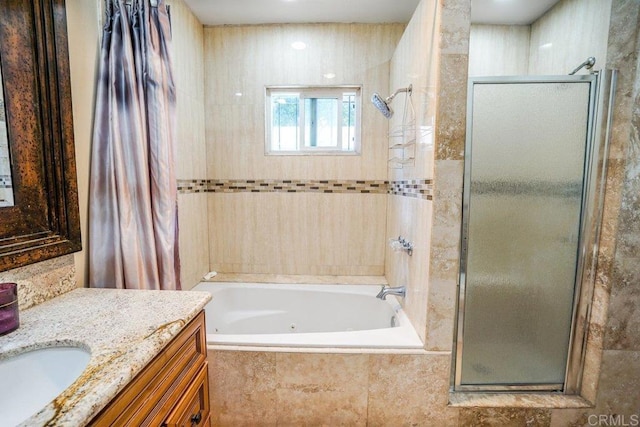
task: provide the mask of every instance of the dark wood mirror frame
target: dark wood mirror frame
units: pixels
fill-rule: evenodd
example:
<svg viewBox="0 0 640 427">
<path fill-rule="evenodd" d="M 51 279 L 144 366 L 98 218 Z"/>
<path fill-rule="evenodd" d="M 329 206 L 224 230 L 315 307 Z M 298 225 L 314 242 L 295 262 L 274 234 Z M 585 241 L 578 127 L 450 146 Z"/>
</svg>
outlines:
<svg viewBox="0 0 640 427">
<path fill-rule="evenodd" d="M 81 243 L 72 116 L 65 5 L 64 0 L 2 0 L 0 4 L 0 66 L 2 71 L 15 206 L 0 208 L 0 272 L 81 250 Z"/>
</svg>

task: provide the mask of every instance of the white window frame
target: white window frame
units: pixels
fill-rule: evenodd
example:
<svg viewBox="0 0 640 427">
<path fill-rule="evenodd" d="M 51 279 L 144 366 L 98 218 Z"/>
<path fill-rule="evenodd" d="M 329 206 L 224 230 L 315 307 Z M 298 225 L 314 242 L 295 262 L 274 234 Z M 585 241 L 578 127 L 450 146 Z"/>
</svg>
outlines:
<svg viewBox="0 0 640 427">
<path fill-rule="evenodd" d="M 361 99 L 362 85 L 342 85 L 338 86 L 265 86 L 265 155 L 340 155 L 347 156 L 360 154 L 361 142 L 361 130 L 362 104 Z M 333 98 L 337 100 L 338 138 L 337 147 L 318 147 L 306 146 L 305 137 L 305 100 L 311 98 Z M 272 96 L 281 94 L 296 95 L 299 99 L 299 110 L 297 128 L 297 145 L 296 150 L 271 150 L 272 120 Z M 354 145 L 352 150 L 344 149 L 346 142 L 342 140 L 342 128 L 343 98 L 345 93 L 355 93 L 356 116 Z"/>
</svg>

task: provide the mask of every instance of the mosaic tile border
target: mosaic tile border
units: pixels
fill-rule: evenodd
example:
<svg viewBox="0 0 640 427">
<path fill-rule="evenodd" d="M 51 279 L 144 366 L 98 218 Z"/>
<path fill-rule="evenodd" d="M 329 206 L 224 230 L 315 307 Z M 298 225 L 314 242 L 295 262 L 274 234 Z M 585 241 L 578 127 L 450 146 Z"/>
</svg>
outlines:
<svg viewBox="0 0 640 427">
<path fill-rule="evenodd" d="M 177 190 L 179 194 L 202 193 L 207 192 L 207 189 L 209 180 L 199 179 L 185 180 L 177 179 Z"/>
<path fill-rule="evenodd" d="M 428 200 L 432 200 L 433 192 L 433 180 L 402 180 L 400 181 L 389 181 L 389 187 L 388 194 L 397 195 L 405 197 L 419 198 Z"/>
<path fill-rule="evenodd" d="M 248 192 L 257 193 L 274 192 L 297 193 L 333 193 L 388 194 L 432 200 L 433 186 L 432 180 L 412 180 L 394 181 L 372 180 L 278 180 L 266 179 L 244 180 L 235 179 L 225 180 L 177 180 L 178 194 L 205 193 L 227 193 Z"/>
</svg>

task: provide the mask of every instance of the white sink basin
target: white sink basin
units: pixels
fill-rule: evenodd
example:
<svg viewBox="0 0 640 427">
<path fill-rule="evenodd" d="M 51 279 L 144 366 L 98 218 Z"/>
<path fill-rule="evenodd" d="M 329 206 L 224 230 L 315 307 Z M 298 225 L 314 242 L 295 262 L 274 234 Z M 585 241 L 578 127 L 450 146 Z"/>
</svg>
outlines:
<svg viewBox="0 0 640 427">
<path fill-rule="evenodd" d="M 77 347 L 50 347 L 30 351 L 5 359 L 0 360 L 0 411 L 1 417 L 0 426 L 14 426 L 22 422 L 42 409 L 60 394 L 76 380 L 84 370 L 90 359 L 90 354 L 87 350 Z"/>
</svg>

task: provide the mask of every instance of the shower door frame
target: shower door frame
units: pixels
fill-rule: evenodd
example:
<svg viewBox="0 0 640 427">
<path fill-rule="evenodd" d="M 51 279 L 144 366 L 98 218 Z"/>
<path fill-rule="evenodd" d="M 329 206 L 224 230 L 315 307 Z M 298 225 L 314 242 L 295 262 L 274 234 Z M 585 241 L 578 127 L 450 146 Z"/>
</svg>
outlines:
<svg viewBox="0 0 640 427">
<path fill-rule="evenodd" d="M 536 391 L 559 392 L 566 394 L 578 394 L 580 389 L 595 276 L 595 271 L 601 223 L 608 152 L 609 133 L 615 88 L 616 72 L 612 70 L 604 70 L 585 75 L 472 77 L 468 79 L 467 112 L 463 195 L 459 275 L 457 305 L 454 329 L 453 356 L 451 375 L 451 392 L 499 391 L 506 392 L 532 392 Z M 589 83 L 589 96 L 585 154 L 578 248 L 568 350 L 564 382 L 560 384 L 535 384 L 461 385 L 467 264 L 470 200 L 474 85 L 479 84 L 518 84 L 542 83 Z"/>
</svg>

